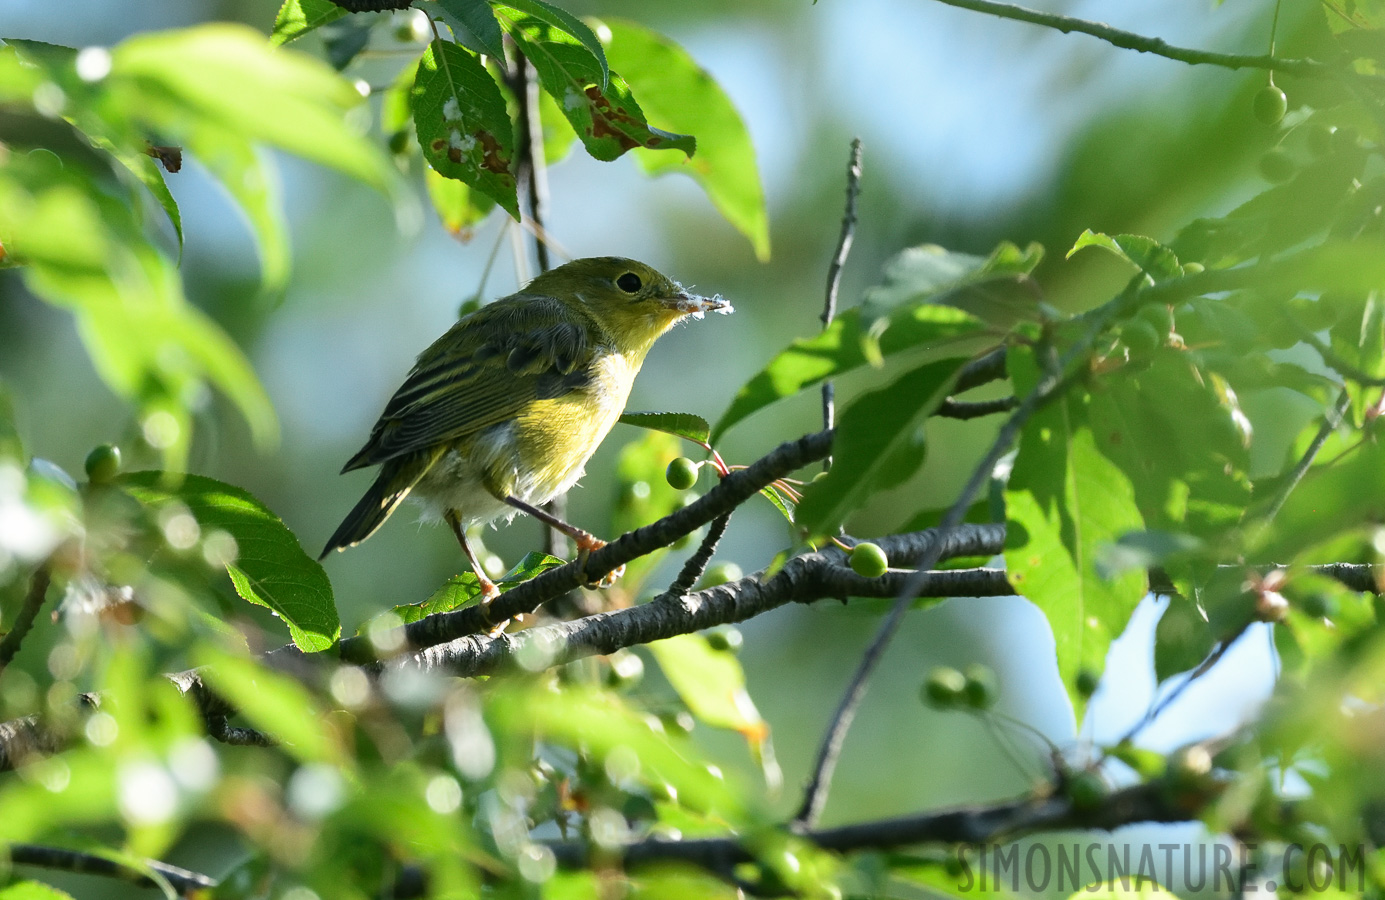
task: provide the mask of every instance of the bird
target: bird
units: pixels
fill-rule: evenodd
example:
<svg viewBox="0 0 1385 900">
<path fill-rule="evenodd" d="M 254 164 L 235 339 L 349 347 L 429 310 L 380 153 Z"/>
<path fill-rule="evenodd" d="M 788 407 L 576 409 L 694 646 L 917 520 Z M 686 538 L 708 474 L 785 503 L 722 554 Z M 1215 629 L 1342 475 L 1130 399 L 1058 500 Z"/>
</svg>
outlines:
<svg viewBox="0 0 1385 900">
<path fill-rule="evenodd" d="M 481 602 L 488 605 L 499 593 L 465 538 L 467 527 L 524 512 L 569 535 L 578 548 L 580 564 L 605 542 L 539 508 L 577 483 L 587 462 L 623 412 L 634 380 L 654 342 L 680 321 L 710 312 L 731 313 L 732 305 L 719 296 L 698 296 L 644 263 L 617 256 L 577 259 L 539 275 L 519 291 L 465 315 L 421 354 L 406 378 L 387 403 L 363 447 L 343 465 L 342 473 L 379 464 L 378 477 L 328 540 L 320 557 L 359 544 L 376 532 L 407 497 L 422 501 L 424 520 L 448 523 L 481 587 Z"/>
</svg>

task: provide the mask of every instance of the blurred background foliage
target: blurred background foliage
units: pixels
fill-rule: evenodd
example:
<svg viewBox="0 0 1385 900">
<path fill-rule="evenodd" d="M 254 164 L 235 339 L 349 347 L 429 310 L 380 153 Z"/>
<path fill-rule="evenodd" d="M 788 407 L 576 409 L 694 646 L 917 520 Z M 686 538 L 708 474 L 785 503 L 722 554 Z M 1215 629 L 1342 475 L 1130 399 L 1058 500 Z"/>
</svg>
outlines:
<svg viewBox="0 0 1385 900">
<path fill-rule="evenodd" d="M 1075 312 L 1111 297 L 1129 274 L 1105 254 L 1062 255 L 1085 229 L 1169 239 L 1190 218 L 1223 212 L 1265 187 L 1257 162 L 1278 136 L 1252 117 L 1252 99 L 1266 77 L 1124 52 L 1100 42 L 915 0 L 737 3 L 573 0 L 565 8 L 582 16 L 630 18 L 679 42 L 724 88 L 748 125 L 767 199 L 770 257 L 763 261 L 689 178 L 646 178 L 632 159 L 603 164 L 576 152 L 550 169 L 549 235 L 571 257 L 617 254 L 646 260 L 686 284 L 732 299 L 737 315 L 682 326 L 658 345 L 637 382 L 629 408 L 689 411 L 715 422 L 739 387 L 790 339 L 816 333 L 827 263 L 839 229 L 848 142 L 858 134 L 866 146 L 859 229 L 843 285 L 844 303 L 854 304 L 899 249 L 927 242 L 984 256 L 1001 240 L 1050 248 L 1036 275 L 1050 305 Z M 512 253 L 513 231 L 499 212 L 454 236 L 437 221 L 419 182 L 397 182 L 378 159 L 358 162 L 377 188 L 342 174 L 344 146 L 312 150 L 266 136 L 266 190 L 281 195 L 291 259 L 264 258 L 214 170 L 194 154 L 167 182 L 182 214 L 181 269 L 188 303 L 220 324 L 243 350 L 278 418 L 278 442 L 257 398 L 209 392 L 196 395 L 187 469 L 245 487 L 314 549 L 364 486 L 364 475 L 336 475 L 413 359 L 475 297 L 507 294 L 533 272 Z M 999 675 L 999 709 L 1064 744 L 1075 728 L 1039 612 L 1019 598 L 953 600 L 911 616 L 873 687 L 844 755 L 827 821 L 847 821 L 1014 795 L 1036 776 L 985 721 L 928 710 L 914 701 L 923 675 L 936 665 L 990 664 Z M 131 470 L 160 463 L 137 417 L 96 373 L 71 315 L 33 299 L 15 273 L 0 273 L 0 367 L 27 450 L 76 474 L 91 445 L 121 443 Z M 746 624 L 742 660 L 750 693 L 772 729 L 785 784 L 781 811 L 793 808 L 818 736 L 881 607 L 859 603 L 782 609 Z M 237 21 L 267 33 L 278 8 L 271 2 L 139 2 L 0 0 L 3 35 L 75 47 L 110 46 L 132 35 L 210 21 Z M 451 535 L 398 518 L 367 544 L 326 562 L 346 633 L 381 609 L 422 600 L 462 567 Z M 1088 0 L 1046 6 L 1186 45 L 1249 53 L 1265 52 L 1274 3 L 1171 0 L 1103 4 Z M 963 423 L 933 420 L 928 427 L 935 451 L 919 475 L 860 510 L 848 527 L 859 538 L 892 532 L 921 510 L 948 502 L 989 435 Z M 1146 737 L 1164 749 L 1211 732 L 1210 720 L 1240 717 L 1267 693 L 1271 660 L 1264 643 L 1244 642 L 1234 664 L 1197 686 Z M 1142 714 L 1153 690 L 1151 600 L 1139 609 L 1082 726 L 1097 737 L 1120 734 Z M 620 527 L 622 447 L 645 434 L 618 425 L 571 496 L 569 519 L 608 537 Z M 365 132 L 392 77 L 423 48 L 412 12 L 376 29 L 348 74 L 372 89 L 372 115 L 346 114 L 346 128 Z M 783 439 L 818 427 L 819 406 L 811 392 L 740 423 L 717 447 L 730 462 L 750 462 Z M 791 539 L 776 510 L 757 501 L 738 513 L 717 557 L 749 571 L 766 565 Z M 1279 12 L 1278 52 L 1291 57 L 1321 53 L 1328 38 L 1320 3 L 1285 2 Z M 758 780 L 761 771 L 735 733 L 699 728 L 693 735 L 721 765 Z M 507 568 L 541 543 L 537 524 L 523 519 L 484 538 Z M 1247 405 L 1258 436 L 1282 451 L 1305 420 Z M 293 47 L 329 57 L 338 36 L 324 28 Z M 1314 84 L 1281 78 L 1295 102 L 1313 103 Z M 50 646 L 37 641 L 23 650 L 22 666 L 42 667 Z M 868 372 L 838 386 L 846 399 L 877 383 Z M 156 241 L 177 259 L 179 235 L 160 222 Z M 279 88 L 248 85 L 263 100 Z"/>
</svg>

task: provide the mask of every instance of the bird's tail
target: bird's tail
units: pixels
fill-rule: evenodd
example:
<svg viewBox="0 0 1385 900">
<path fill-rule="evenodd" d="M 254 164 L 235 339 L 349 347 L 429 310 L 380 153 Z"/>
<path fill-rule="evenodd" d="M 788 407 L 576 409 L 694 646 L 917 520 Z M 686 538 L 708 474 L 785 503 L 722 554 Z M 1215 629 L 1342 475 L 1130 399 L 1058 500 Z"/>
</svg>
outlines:
<svg viewBox="0 0 1385 900">
<path fill-rule="evenodd" d="M 413 487 L 436 459 L 439 454 L 426 454 L 420 458 L 387 461 L 382 468 L 376 480 L 347 515 L 327 542 L 319 558 L 323 559 L 333 550 L 353 546 L 367 539 L 381 526 L 408 495 Z"/>
</svg>

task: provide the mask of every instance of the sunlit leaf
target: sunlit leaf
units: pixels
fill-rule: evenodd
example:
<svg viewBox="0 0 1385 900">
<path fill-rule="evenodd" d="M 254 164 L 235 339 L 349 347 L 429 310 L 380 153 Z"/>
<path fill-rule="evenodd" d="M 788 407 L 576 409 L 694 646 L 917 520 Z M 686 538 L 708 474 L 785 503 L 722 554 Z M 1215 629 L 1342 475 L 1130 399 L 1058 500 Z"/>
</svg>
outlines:
<svg viewBox="0 0 1385 900">
<path fill-rule="evenodd" d="M 637 427 L 660 431 L 679 436 L 698 444 L 706 444 L 709 440 L 711 428 L 706 420 L 694 414 L 667 412 L 626 412 L 619 417 L 620 423 Z"/>
<path fill-rule="evenodd" d="M 452 577 L 426 600 L 418 603 L 396 606 L 391 611 L 400 621 L 407 624 L 437 613 L 449 612 L 478 602 L 481 596 L 480 584 L 474 573 L 466 572 Z M 565 564 L 565 560 L 538 552 L 530 552 L 509 571 L 494 582 L 503 590 L 527 581 L 548 570 Z"/>
<path fill-rule="evenodd" d="M 1080 719 L 1084 698 L 1075 683 L 1080 672 L 1101 673 L 1111 640 L 1121 632 L 1147 587 L 1144 573 L 1131 569 L 1108 580 L 1097 564 L 1104 546 L 1115 542 L 1124 534 L 1145 528 L 1129 478 L 1101 452 L 1089 421 L 1085 396 L 1069 393 L 1035 414 L 1025 426 L 1005 497 L 1008 517 L 1005 559 L 1010 582 L 1046 615 L 1054 635 L 1059 673 Z M 1010 353 L 1009 368 L 1018 385 L 1032 385 L 1037 379 L 1029 353 Z"/>
<path fill-rule="evenodd" d="M 419 142 L 430 165 L 441 175 L 461 181 L 494 200 L 515 218 L 519 218 L 516 184 L 512 170 L 515 149 L 514 129 L 498 86 L 477 57 L 469 51 L 451 42 L 433 41 L 420 62 L 411 96 Z"/>
<path fill-rule="evenodd" d="M 330 0 L 285 0 L 276 17 L 270 39 L 271 44 L 277 46 L 285 44 L 297 39 L 312 30 L 347 15 L 347 11 Z"/>
<path fill-rule="evenodd" d="M 504 60 L 504 52 L 501 29 L 487 0 L 438 0 L 438 5 L 448 14 L 456 19 L 466 31 L 466 35 L 474 40 L 476 46 L 471 48 L 499 60 Z"/>
<path fill-rule="evenodd" d="M 696 179 L 725 218 L 749 239 L 759 260 L 768 260 L 770 253 L 768 218 L 753 146 L 745 123 L 721 87 L 682 47 L 661 35 L 625 19 L 605 19 L 611 36 L 606 49 L 612 64 L 635 90 L 648 117 L 669 129 L 697 136 L 699 152 L 690 158 L 638 148 L 636 156 L 643 168 L 652 173 L 683 172 Z"/>
<path fill-rule="evenodd" d="M 1068 259 L 1084 247 L 1099 247 L 1119 257 L 1145 273 L 1156 282 L 1183 276 L 1183 269 L 1173 251 L 1150 238 L 1141 235 L 1123 234 L 1113 236 L 1086 229 L 1079 237 L 1067 255 Z"/>
<path fill-rule="evenodd" d="M 237 550 L 235 558 L 224 563 L 236 591 L 246 600 L 270 609 L 286 623 L 296 645 L 307 652 L 329 648 L 341 634 L 331 587 L 321 566 L 303 551 L 296 538 L 276 515 L 245 491 L 204 476 L 184 475 L 171 485 L 165 472 L 139 472 L 119 477 L 120 486 L 146 505 L 159 506 L 175 499 L 187 507 L 205 535 L 212 530 L 224 531 L 234 539 Z"/>
<path fill-rule="evenodd" d="M 678 437 L 663 430 L 649 430 L 621 449 L 616 465 L 617 497 L 611 523 L 618 534 L 653 522 L 681 508 L 690 494 L 675 489 L 668 484 L 665 473 L 670 462 L 684 452 Z M 644 581 L 664 558 L 668 549 L 661 549 L 631 561 L 620 583 L 621 587 L 636 594 Z"/>
<path fill-rule="evenodd" d="M 885 319 L 898 309 L 921 303 L 945 304 L 960 309 L 997 328 L 1008 329 L 1018 322 L 1042 320 L 1047 315 L 1029 275 L 1043 258 L 1043 248 L 1035 243 L 1022 249 L 1009 242 L 1001 242 L 988 256 L 979 256 L 950 250 L 931 244 L 908 248 L 885 264 L 882 283 L 868 290 L 860 306 L 862 318 L 872 322 Z M 877 333 L 876 327 L 867 327 L 867 341 Z M 875 350 L 868 346 L 866 351 L 875 357 Z"/>
<path fill-rule="evenodd" d="M 691 136 L 663 131 L 649 125 L 628 84 L 617 74 L 611 71 L 608 82 L 603 64 L 580 39 L 546 21 L 511 6 L 495 5 L 501 24 L 533 64 L 542 86 L 555 100 L 591 156 L 602 161 L 612 160 L 637 147 L 680 150 L 690 157 L 696 149 L 696 140 Z"/>
<path fill-rule="evenodd" d="M 504 4 L 492 1 L 492 6 L 506 14 L 510 22 L 515 22 L 515 13 L 525 15 L 545 24 L 554 32 L 562 35 L 583 47 L 592 57 L 601 75 L 596 85 L 604 89 L 607 85 L 610 75 L 604 48 L 594 32 L 582 20 L 560 8 L 541 0 L 505 0 Z"/>
<path fill-rule="evenodd" d="M 442 176 L 429 165 L 424 172 L 425 184 L 434 208 L 446 230 L 454 236 L 462 240 L 469 240 L 474 226 L 482 222 L 496 205 L 494 199 L 478 192 L 462 181 Z"/>
<path fill-rule="evenodd" d="M 337 170 L 381 190 L 393 191 L 398 178 L 380 148 L 348 125 L 345 113 L 364 101 L 353 85 L 319 60 L 289 49 L 274 49 L 263 35 L 241 25 L 211 24 L 188 29 L 136 35 L 112 49 L 112 67 L 106 83 L 113 104 L 158 132 L 178 141 L 201 122 L 237 133 L 242 139 L 265 143 Z"/>
<path fill-rule="evenodd" d="M 859 309 L 848 310 L 817 336 L 796 340 L 779 354 L 741 389 L 712 431 L 713 442 L 734 425 L 764 407 L 823 381 L 872 364 L 864 349 L 869 334 L 885 358 L 913 350 L 923 351 L 942 350 L 960 340 L 979 336 L 985 327 L 972 316 L 951 307 L 926 304 L 898 309 L 884 320 L 863 322 Z"/>
</svg>

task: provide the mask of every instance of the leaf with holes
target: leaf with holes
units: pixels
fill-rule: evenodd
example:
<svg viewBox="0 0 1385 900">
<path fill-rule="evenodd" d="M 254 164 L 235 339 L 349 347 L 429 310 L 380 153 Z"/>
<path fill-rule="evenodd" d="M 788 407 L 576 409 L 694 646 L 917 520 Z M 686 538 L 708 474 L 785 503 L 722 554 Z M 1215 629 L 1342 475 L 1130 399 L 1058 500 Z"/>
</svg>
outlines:
<svg viewBox="0 0 1385 900">
<path fill-rule="evenodd" d="M 592 157 L 608 162 L 637 147 L 681 150 L 691 158 L 696 148 L 696 140 L 691 136 L 663 131 L 650 125 L 626 81 L 613 71 L 605 80 L 605 70 L 589 48 L 579 39 L 546 21 L 509 6 L 496 5 L 496 9 L 502 25 L 533 65 L 543 88 L 553 97 Z"/>
<path fill-rule="evenodd" d="M 476 55 L 456 44 L 434 40 L 420 61 L 410 97 L 420 144 L 427 162 L 441 175 L 461 181 L 493 199 L 518 221 L 519 213 L 515 178 L 512 171 L 515 149 L 514 127 L 499 88 Z"/>
<path fill-rule="evenodd" d="M 303 551 L 294 535 L 279 518 L 245 490 L 206 477 L 194 475 L 172 476 L 162 472 L 146 471 L 121 476 L 116 483 L 143 504 L 156 508 L 172 502 L 184 504 L 197 522 L 203 535 L 222 530 L 235 540 L 236 555 L 225 565 L 235 590 L 243 599 L 272 610 L 288 627 L 295 644 L 304 651 L 313 652 L 330 648 L 341 634 L 330 583 L 322 567 Z"/>
</svg>

